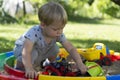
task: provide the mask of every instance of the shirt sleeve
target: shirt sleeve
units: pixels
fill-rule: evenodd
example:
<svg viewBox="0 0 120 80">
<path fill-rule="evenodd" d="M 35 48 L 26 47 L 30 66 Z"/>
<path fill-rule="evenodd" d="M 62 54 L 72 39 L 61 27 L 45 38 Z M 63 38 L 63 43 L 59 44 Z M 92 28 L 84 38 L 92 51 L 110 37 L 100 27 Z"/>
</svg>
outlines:
<svg viewBox="0 0 120 80">
<path fill-rule="evenodd" d="M 28 39 L 34 43 L 37 41 L 38 34 L 36 32 L 36 28 L 31 28 L 31 29 L 27 31 L 24 35 L 25 38 Z"/>
<path fill-rule="evenodd" d="M 57 42 L 64 43 L 62 42 L 66 41 L 66 38 L 63 32 L 60 36 L 60 37 L 57 38 Z"/>
</svg>

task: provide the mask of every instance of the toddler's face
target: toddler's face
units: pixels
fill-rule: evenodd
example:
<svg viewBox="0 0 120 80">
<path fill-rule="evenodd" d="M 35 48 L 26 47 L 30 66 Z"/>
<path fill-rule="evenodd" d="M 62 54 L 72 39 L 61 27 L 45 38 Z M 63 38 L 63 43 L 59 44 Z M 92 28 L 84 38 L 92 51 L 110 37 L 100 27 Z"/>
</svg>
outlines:
<svg viewBox="0 0 120 80">
<path fill-rule="evenodd" d="M 64 25 L 63 25 L 59 23 L 55 23 L 57 24 L 52 24 L 45 27 L 47 29 L 45 30 L 48 37 L 54 38 L 58 37 L 63 33 Z"/>
</svg>

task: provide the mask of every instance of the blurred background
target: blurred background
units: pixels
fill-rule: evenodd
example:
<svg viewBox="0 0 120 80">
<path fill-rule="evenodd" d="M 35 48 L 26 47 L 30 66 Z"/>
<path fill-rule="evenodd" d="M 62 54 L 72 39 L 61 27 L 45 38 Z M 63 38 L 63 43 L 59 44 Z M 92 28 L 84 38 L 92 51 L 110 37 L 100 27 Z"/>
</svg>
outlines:
<svg viewBox="0 0 120 80">
<path fill-rule="evenodd" d="M 68 39 L 78 48 L 85 48 L 92 47 L 93 44 L 97 42 L 101 42 L 107 45 L 110 49 L 114 49 L 116 51 L 120 51 L 119 47 L 120 45 L 120 40 L 119 36 L 120 32 L 120 0 L 0 0 L 0 52 L 4 52 L 13 50 L 15 40 L 19 38 L 19 36 L 23 34 L 25 32 L 24 31 L 28 30 L 31 26 L 39 24 L 37 13 L 38 13 L 38 9 L 39 7 L 47 2 L 51 1 L 55 1 L 59 3 L 64 7 L 67 12 L 68 16 L 68 24 L 65 26 L 67 26 L 64 32 L 65 32 Z M 62 47 L 61 45 L 58 46 Z"/>
<path fill-rule="evenodd" d="M 54 1 L 58 2 L 63 5 L 66 10 L 69 17 L 69 20 L 74 20 L 73 17 L 76 19 L 80 19 L 79 17 L 85 18 L 89 18 L 93 19 L 93 18 L 97 19 L 112 18 L 120 18 L 120 0 L 0 0 L 0 23 L 17 23 L 15 22 L 19 23 L 23 22 L 26 23 L 30 21 L 34 22 L 33 18 L 34 16 L 34 19 L 37 14 L 38 8 L 45 3 L 49 1 Z M 30 19 L 31 17 L 32 15 L 32 19 Z M 28 19 L 29 17 L 29 21 Z"/>
</svg>

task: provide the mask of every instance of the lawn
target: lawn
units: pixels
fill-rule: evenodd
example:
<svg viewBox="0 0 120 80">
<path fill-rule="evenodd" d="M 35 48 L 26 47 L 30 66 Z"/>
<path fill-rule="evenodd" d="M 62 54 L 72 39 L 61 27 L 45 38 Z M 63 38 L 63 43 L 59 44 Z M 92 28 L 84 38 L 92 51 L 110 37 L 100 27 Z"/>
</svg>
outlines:
<svg viewBox="0 0 120 80">
<path fill-rule="evenodd" d="M 92 47 L 94 43 L 98 42 L 102 42 L 103 43 L 109 47 L 109 49 L 112 49 L 116 51 L 120 52 L 120 47 L 119 49 L 120 43 L 120 35 L 119 37 L 120 31 L 120 20 L 116 19 L 108 20 L 97 20 L 91 21 L 92 19 L 90 20 L 86 20 L 78 22 L 76 22 L 72 21 L 72 22 L 69 21 L 64 30 L 64 34 L 65 32 L 67 39 L 68 37 L 68 41 L 69 39 L 73 45 L 78 48 L 87 48 Z M 35 24 L 27 25 L 29 24 L 0 24 L 0 52 L 5 52 L 13 50 L 15 40 L 19 38 L 20 36 L 21 35 L 26 31 L 32 26 Z M 58 46 L 62 47 L 61 45 Z"/>
</svg>

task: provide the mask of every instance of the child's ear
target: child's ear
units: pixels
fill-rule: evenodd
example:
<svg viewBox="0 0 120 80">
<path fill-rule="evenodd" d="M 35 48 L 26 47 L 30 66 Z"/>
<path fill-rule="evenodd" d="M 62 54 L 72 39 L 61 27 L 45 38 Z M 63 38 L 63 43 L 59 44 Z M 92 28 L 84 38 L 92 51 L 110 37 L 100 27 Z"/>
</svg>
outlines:
<svg viewBox="0 0 120 80">
<path fill-rule="evenodd" d="M 41 24 L 41 28 L 44 28 L 46 26 L 45 23 L 41 22 L 40 26 Z"/>
</svg>

